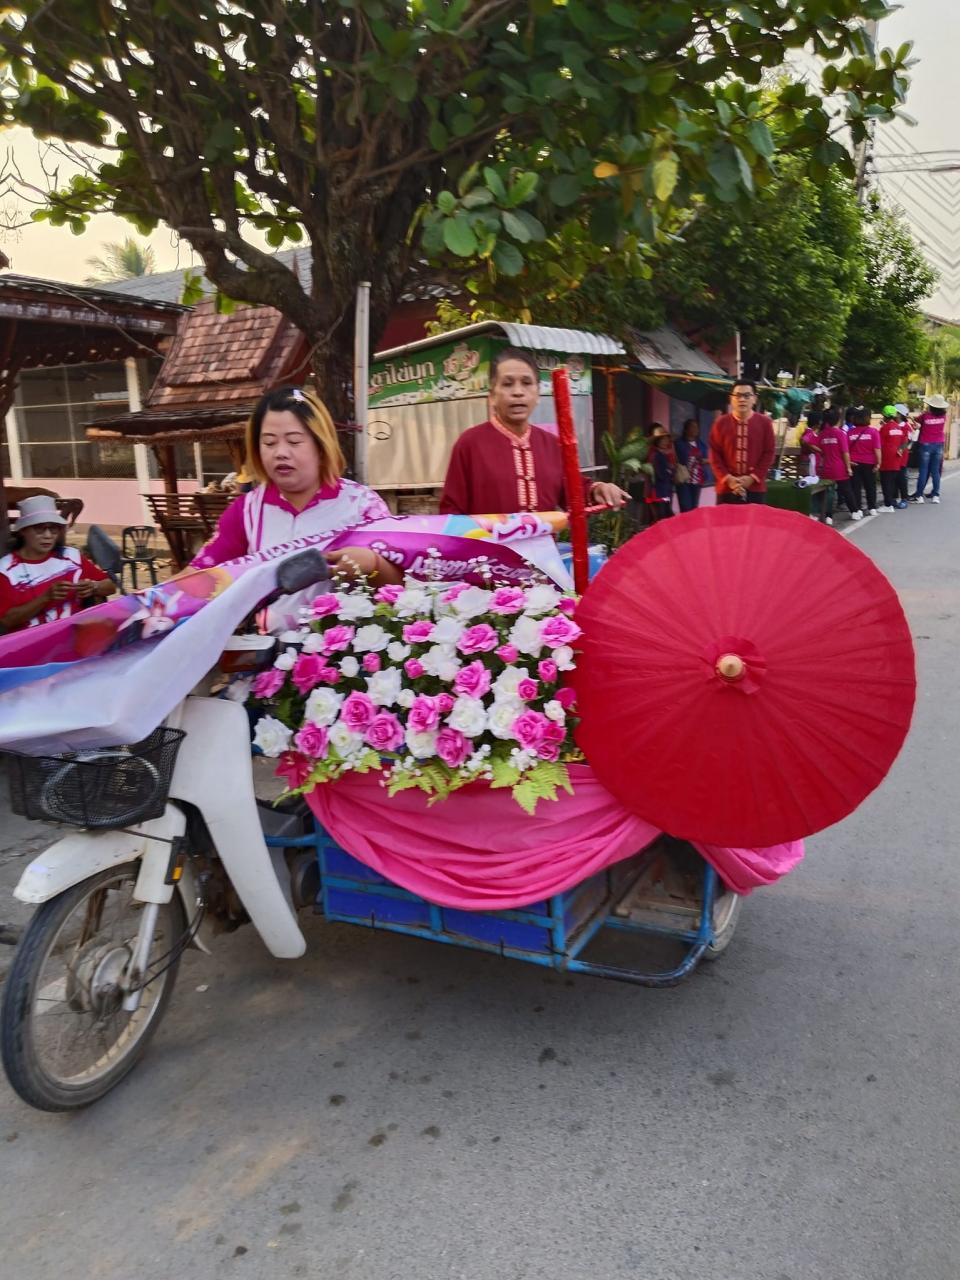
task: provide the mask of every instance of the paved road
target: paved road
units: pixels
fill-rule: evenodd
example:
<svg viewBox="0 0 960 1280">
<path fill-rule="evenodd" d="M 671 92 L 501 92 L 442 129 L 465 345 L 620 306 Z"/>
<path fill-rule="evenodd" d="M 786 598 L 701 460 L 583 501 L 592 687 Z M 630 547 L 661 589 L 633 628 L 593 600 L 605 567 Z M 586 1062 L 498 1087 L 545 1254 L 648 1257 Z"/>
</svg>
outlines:
<svg viewBox="0 0 960 1280">
<path fill-rule="evenodd" d="M 809 842 L 807 861 L 784 882 L 751 898 L 730 953 L 677 990 L 656 993 L 582 978 L 566 982 L 527 967 L 420 942 L 309 921 L 310 955 L 296 964 L 273 962 L 249 931 L 232 935 L 211 962 L 190 958 L 154 1050 L 126 1084 L 88 1113 L 68 1118 L 31 1113 L 0 1085 L 1 1221 L 6 1273 L 28 1280 L 68 1274 L 75 1280 L 168 1280 L 169 1276 L 387 1280 L 690 1280 L 956 1280 L 960 1267 L 957 890 L 952 781 L 957 746 L 956 641 L 960 604 L 960 484 L 951 482 L 943 504 L 877 518 L 855 536 L 899 586 L 917 639 L 922 692 L 910 741 L 886 783 L 850 820 Z M 838 729 L 858 708 L 838 708 Z"/>
</svg>

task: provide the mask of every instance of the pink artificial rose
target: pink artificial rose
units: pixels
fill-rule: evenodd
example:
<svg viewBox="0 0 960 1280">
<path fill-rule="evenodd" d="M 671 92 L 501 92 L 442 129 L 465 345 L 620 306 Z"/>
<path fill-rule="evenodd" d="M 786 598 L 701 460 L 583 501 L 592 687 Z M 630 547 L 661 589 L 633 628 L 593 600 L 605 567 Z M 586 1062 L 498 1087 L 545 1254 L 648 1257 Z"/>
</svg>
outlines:
<svg viewBox="0 0 960 1280">
<path fill-rule="evenodd" d="M 438 733 L 436 745 L 436 752 L 445 765 L 453 769 L 459 768 L 471 753 L 471 745 L 461 732 L 446 725 Z"/>
<path fill-rule="evenodd" d="M 364 655 L 362 663 L 363 670 L 369 674 L 373 674 L 377 672 L 381 669 L 381 660 L 379 654 L 375 652 L 369 652 Z"/>
<path fill-rule="evenodd" d="M 323 652 L 328 656 L 336 652 L 346 650 L 350 645 L 357 629 L 352 625 L 340 624 L 331 628 L 323 634 Z"/>
<path fill-rule="evenodd" d="M 425 670 L 421 662 L 416 659 L 408 659 L 404 664 L 404 670 L 408 677 L 413 680 L 423 676 Z"/>
<path fill-rule="evenodd" d="M 548 719 L 546 725 L 543 729 L 542 737 L 541 741 L 559 744 L 563 742 L 566 736 L 566 730 L 563 725 Z"/>
<path fill-rule="evenodd" d="M 469 654 L 492 651 L 497 646 L 498 640 L 497 632 L 488 623 L 479 623 L 465 630 L 457 643 L 457 647 L 462 654 Z"/>
<path fill-rule="evenodd" d="M 284 683 L 285 673 L 275 668 L 271 668 L 257 675 L 252 686 L 252 693 L 255 698 L 266 699 L 277 693 Z"/>
<path fill-rule="evenodd" d="M 341 677 L 341 673 L 337 667 L 331 666 L 325 666 L 320 674 L 320 682 L 330 685 L 337 684 Z"/>
<path fill-rule="evenodd" d="M 306 696 L 321 680 L 323 671 L 325 667 L 325 660 L 318 655 L 313 653 L 298 655 L 291 673 L 291 679 L 301 695 Z"/>
<path fill-rule="evenodd" d="M 530 701 L 537 697 L 539 691 L 539 687 L 536 681 L 529 677 L 523 679 L 518 683 L 516 692 L 518 697 L 522 700 L 526 702 Z"/>
<path fill-rule="evenodd" d="M 560 748 L 560 744 L 553 742 L 542 741 L 536 748 L 537 755 L 539 759 L 550 762 L 556 762 L 559 758 Z"/>
<path fill-rule="evenodd" d="M 376 714 L 376 707 L 367 694 L 355 691 L 350 693 L 345 700 L 341 709 L 340 719 L 352 733 L 363 733 L 371 723 Z"/>
<path fill-rule="evenodd" d="M 578 602 L 572 597 L 567 596 L 560 599 L 558 603 L 558 607 L 561 612 L 567 615 L 571 615 L 575 612 Z"/>
<path fill-rule="evenodd" d="M 416 697 L 409 710 L 407 721 L 408 727 L 417 732 L 426 732 L 436 729 L 439 723 L 441 714 L 436 697 L 421 694 Z"/>
<path fill-rule="evenodd" d="M 469 588 L 469 583 L 458 583 L 453 585 L 450 589 L 443 594 L 441 598 L 443 602 L 453 602 L 456 598 Z"/>
<path fill-rule="evenodd" d="M 316 596 L 310 606 L 310 612 L 313 618 L 320 618 L 325 617 L 337 612 L 339 606 L 339 602 L 336 595 L 331 593 Z"/>
<path fill-rule="evenodd" d="M 553 649 L 563 646 L 572 645 L 577 638 L 582 634 L 581 627 L 564 615 L 557 615 L 547 618 L 542 624 L 540 630 L 540 637 L 544 644 Z"/>
<path fill-rule="evenodd" d="M 404 741 L 403 727 L 397 717 L 391 712 L 381 711 L 370 721 L 365 734 L 365 739 L 372 748 L 379 752 L 396 750 Z"/>
<path fill-rule="evenodd" d="M 566 686 L 557 691 L 555 695 L 556 700 L 563 706 L 565 710 L 569 710 L 576 704 L 576 695 L 575 691 L 572 687 Z"/>
<path fill-rule="evenodd" d="M 513 723 L 511 730 L 513 736 L 523 748 L 536 750 L 545 736 L 545 731 L 550 722 L 546 716 L 539 712 L 528 710 L 520 715 Z"/>
<path fill-rule="evenodd" d="M 446 715 L 451 711 L 455 703 L 453 696 L 445 692 L 437 695 L 437 704 L 441 715 Z"/>
<path fill-rule="evenodd" d="M 454 689 L 457 694 L 478 698 L 483 696 L 489 691 L 491 684 L 491 674 L 479 659 L 470 663 L 463 666 L 457 674 L 454 681 Z"/>
<path fill-rule="evenodd" d="M 327 753 L 329 739 L 328 728 L 307 721 L 294 737 L 294 744 L 304 755 L 315 759 Z"/>
<path fill-rule="evenodd" d="M 425 643 L 430 640 L 434 630 L 434 624 L 427 620 L 419 620 L 403 626 L 403 641 L 408 644 Z"/>
<path fill-rule="evenodd" d="M 496 649 L 496 653 L 506 665 L 513 665 L 517 660 L 519 656 L 519 651 L 514 645 L 506 643 L 500 646 Z"/>
<path fill-rule="evenodd" d="M 538 663 L 538 674 L 541 680 L 545 683 L 555 683 L 558 677 L 558 668 L 556 662 L 551 659 L 544 659 Z"/>
<path fill-rule="evenodd" d="M 515 614 L 522 611 L 526 603 L 526 595 L 522 589 L 514 587 L 502 587 L 493 592 L 489 605 L 490 611 L 499 614 Z"/>
<path fill-rule="evenodd" d="M 401 584 L 386 584 L 378 589 L 375 593 L 374 598 L 377 602 L 393 605 L 397 600 L 404 588 Z"/>
<path fill-rule="evenodd" d="M 289 789 L 296 789 L 304 784 L 312 769 L 314 763 L 299 752 L 293 751 L 286 751 L 280 755 L 275 770 L 275 776 L 285 779 Z"/>
</svg>

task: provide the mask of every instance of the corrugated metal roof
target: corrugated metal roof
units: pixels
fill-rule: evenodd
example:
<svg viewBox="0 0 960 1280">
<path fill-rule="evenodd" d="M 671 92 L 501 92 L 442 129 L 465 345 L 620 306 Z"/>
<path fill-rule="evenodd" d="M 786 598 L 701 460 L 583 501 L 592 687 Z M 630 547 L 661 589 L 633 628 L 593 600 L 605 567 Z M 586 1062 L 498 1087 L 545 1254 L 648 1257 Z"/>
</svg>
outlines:
<svg viewBox="0 0 960 1280">
<path fill-rule="evenodd" d="M 664 326 L 651 332 L 629 331 L 630 354 L 648 371 L 661 371 L 699 373 L 727 377 L 727 372 L 708 355 L 688 342 L 678 331 L 669 326 Z"/>
<path fill-rule="evenodd" d="M 511 345 L 526 349 L 594 355 L 625 355 L 626 351 L 623 345 L 607 335 L 569 329 L 499 321 L 483 321 L 390 349 L 375 352 L 374 359 L 391 359 L 417 351 L 428 349 L 442 343 L 456 342 L 468 337 L 486 333 L 503 335 Z"/>
<path fill-rule="evenodd" d="M 496 322 L 506 335 L 511 345 L 528 349 L 602 355 L 626 355 L 625 346 L 608 335 L 569 329 L 508 322 Z"/>
</svg>

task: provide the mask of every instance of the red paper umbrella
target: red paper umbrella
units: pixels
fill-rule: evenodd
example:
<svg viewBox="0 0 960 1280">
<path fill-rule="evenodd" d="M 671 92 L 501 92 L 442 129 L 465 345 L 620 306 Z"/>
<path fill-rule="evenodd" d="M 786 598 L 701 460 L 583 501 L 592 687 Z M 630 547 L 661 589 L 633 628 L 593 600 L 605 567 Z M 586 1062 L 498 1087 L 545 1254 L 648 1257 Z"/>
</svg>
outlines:
<svg viewBox="0 0 960 1280">
<path fill-rule="evenodd" d="M 868 557 L 838 533 L 796 514 L 764 507 L 726 505 L 658 523 L 619 550 L 585 594 L 577 610 L 583 649 L 574 678 L 582 720 L 577 738 L 599 780 L 626 806 L 676 836 L 729 846 L 769 846 L 811 834 L 847 816 L 884 779 L 906 736 L 916 695 L 914 656 L 908 624 L 893 588 Z"/>
</svg>

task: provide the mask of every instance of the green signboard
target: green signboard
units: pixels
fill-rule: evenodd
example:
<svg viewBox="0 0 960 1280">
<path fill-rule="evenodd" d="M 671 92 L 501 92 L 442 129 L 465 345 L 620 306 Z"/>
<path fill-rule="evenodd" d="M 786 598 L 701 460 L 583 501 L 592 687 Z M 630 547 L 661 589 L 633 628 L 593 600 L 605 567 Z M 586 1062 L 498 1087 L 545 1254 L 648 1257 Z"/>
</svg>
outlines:
<svg viewBox="0 0 960 1280">
<path fill-rule="evenodd" d="M 488 391 L 491 356 L 504 342 L 494 336 L 481 334 L 461 341 L 442 343 L 387 360 L 380 359 L 373 362 L 370 377 L 369 408 L 422 404 L 447 400 L 482 397 Z M 532 351 L 540 369 L 540 395 L 552 395 L 551 371 L 558 367 L 567 367 L 573 395 L 590 395 L 592 390 L 590 361 L 586 355 Z"/>
</svg>

